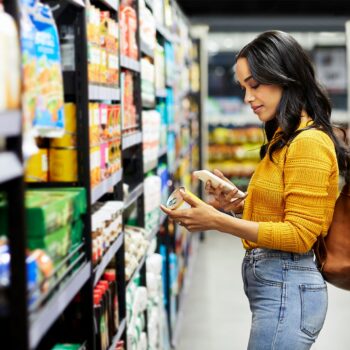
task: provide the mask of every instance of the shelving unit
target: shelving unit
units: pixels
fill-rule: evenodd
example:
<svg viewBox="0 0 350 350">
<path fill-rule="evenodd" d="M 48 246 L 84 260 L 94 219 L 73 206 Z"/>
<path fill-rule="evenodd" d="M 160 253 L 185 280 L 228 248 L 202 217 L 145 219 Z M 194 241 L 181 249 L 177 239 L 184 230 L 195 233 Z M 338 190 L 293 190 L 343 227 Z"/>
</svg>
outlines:
<svg viewBox="0 0 350 350">
<path fill-rule="evenodd" d="M 30 322 L 30 330 L 29 334 L 30 342 L 30 349 L 35 349 L 47 331 L 62 313 L 83 286 L 91 277 L 91 263 L 86 263 L 75 271 L 71 277 L 56 293 L 44 308 L 43 308 L 36 314 L 32 315 Z"/>
<path fill-rule="evenodd" d="M 6 194 L 8 210 L 8 237 L 11 254 L 11 279 L 8 294 L 9 314 L 0 319 L 0 326 L 4 325 L 6 337 L 2 341 L 6 350 L 51 349 L 55 343 L 75 341 L 86 345 L 87 349 L 96 349 L 94 310 L 94 289 L 108 268 L 116 271 L 120 323 L 115 335 L 111 335 L 109 349 L 114 350 L 118 342 L 123 340 L 128 350 L 127 338 L 128 324 L 126 308 L 126 290 L 139 273 L 141 285 L 146 286 L 146 263 L 148 249 L 128 282 L 125 277 L 125 229 L 132 211 L 136 209 L 136 226 L 146 227 L 145 194 L 145 183 L 148 176 L 161 177 L 161 171 L 169 173 L 161 192 L 162 202 L 179 182 L 177 171 L 181 166 L 178 159 L 176 169 L 172 169 L 171 154 L 175 152 L 175 144 L 170 144 L 171 134 L 181 145 L 183 128 L 177 121 L 171 121 L 171 114 L 166 120 L 166 140 L 155 153 L 156 158 L 144 164 L 144 131 L 142 122 L 144 110 L 159 110 L 162 103 L 167 103 L 168 109 L 174 108 L 169 99 L 170 94 L 176 95 L 174 101 L 181 101 L 189 96 L 181 92 L 180 85 L 175 92 L 176 79 L 166 65 L 171 65 L 171 57 L 166 56 L 164 71 L 164 85 L 158 88 L 154 87 L 154 101 L 142 101 L 141 94 L 141 57 L 146 57 L 155 65 L 156 53 L 143 39 L 140 30 L 139 5 L 136 0 L 133 8 L 137 15 L 136 44 L 138 48 L 137 59 L 124 55 L 119 44 L 118 63 L 119 84 L 108 84 L 91 80 L 90 54 L 89 50 L 87 22 L 91 4 L 102 11 L 109 11 L 110 18 L 121 21 L 123 1 L 95 0 L 88 2 L 84 0 L 41 0 L 52 8 L 59 35 L 63 26 L 72 26 L 74 34 L 74 55 L 75 70 L 63 71 L 64 100 L 76 105 L 76 128 L 77 178 L 73 181 L 46 182 L 30 184 L 29 188 L 43 190 L 83 188 L 86 194 L 86 213 L 82 214 L 83 233 L 79 247 L 71 250 L 58 266 L 67 268 L 62 275 L 55 270 L 55 276 L 49 290 L 42 293 L 32 306 L 28 307 L 26 268 L 27 234 L 26 230 L 24 166 L 22 158 L 22 110 L 5 111 L 0 113 L 0 137 L 7 138 L 6 149 L 0 153 L 0 190 Z M 91 149 L 105 143 L 116 143 L 119 137 L 104 139 L 99 143 L 91 141 L 95 121 L 91 120 L 92 105 L 120 106 L 120 120 L 128 118 L 125 98 L 126 92 L 124 82 L 125 75 L 130 73 L 132 77 L 136 121 L 125 127 L 120 123 L 120 145 L 115 147 L 120 154 L 120 167 L 111 173 L 110 169 L 93 184 Z M 98 260 L 93 260 L 93 228 L 92 215 L 103 203 L 122 201 L 122 231 Z M 165 245 L 166 272 L 168 282 L 170 274 L 169 254 L 174 251 L 172 225 L 164 213 L 160 212 L 155 225 L 146 235 L 149 242 L 157 240 L 157 252 Z M 156 41 L 162 47 L 169 45 L 173 51 L 180 40 L 193 41 L 187 31 L 181 40 L 176 21 L 172 23 L 156 23 Z M 5 9 L 19 22 L 19 0 L 5 0 Z M 191 146 L 186 144 L 176 156 L 192 163 Z M 171 288 L 165 284 L 168 318 L 167 328 L 172 332 L 169 302 Z M 185 18 L 175 3 L 171 2 L 172 9 L 185 25 Z M 65 332 L 73 325 L 78 326 L 73 338 Z M 99 133 L 108 124 L 99 116 Z M 146 0 L 146 6 L 153 11 L 153 1 Z M 129 193 L 125 195 L 125 184 L 129 185 Z M 144 331 L 148 333 L 147 316 L 145 312 L 146 326 Z M 187 123 L 184 127 L 191 130 L 191 124 Z M 191 169 L 187 169 L 186 177 L 190 176 Z M 50 144 L 50 140 L 46 139 L 44 145 Z"/>
</svg>

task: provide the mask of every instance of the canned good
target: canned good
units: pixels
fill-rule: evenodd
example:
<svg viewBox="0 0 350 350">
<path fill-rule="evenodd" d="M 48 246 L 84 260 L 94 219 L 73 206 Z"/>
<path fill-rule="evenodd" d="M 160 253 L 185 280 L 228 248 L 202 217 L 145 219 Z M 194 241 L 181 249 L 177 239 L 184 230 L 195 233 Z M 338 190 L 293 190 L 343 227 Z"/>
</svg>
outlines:
<svg viewBox="0 0 350 350">
<path fill-rule="evenodd" d="M 40 148 L 38 152 L 29 158 L 27 164 L 25 172 L 25 181 L 30 182 L 47 182 L 48 180 L 48 151 L 49 150 Z"/>
<path fill-rule="evenodd" d="M 50 171 L 50 181 L 59 182 L 73 182 L 77 181 L 78 176 L 77 167 L 77 150 L 73 148 L 68 148 L 64 149 L 50 149 L 49 157 Z"/>
<path fill-rule="evenodd" d="M 180 192 L 180 190 L 184 191 L 185 193 L 198 200 L 200 199 L 195 195 L 189 191 L 184 188 L 186 187 L 181 186 L 173 191 L 170 195 L 168 199 L 166 204 L 167 208 L 168 208 L 172 210 L 179 209 L 187 209 L 191 207 L 183 198 Z"/>
<path fill-rule="evenodd" d="M 76 147 L 76 130 L 77 132 L 76 123 L 77 125 L 76 116 L 76 105 L 73 103 L 65 103 L 64 107 L 65 115 L 65 131 L 63 136 L 59 138 L 55 138 L 51 139 L 50 144 L 51 148 L 57 148 Z"/>
</svg>

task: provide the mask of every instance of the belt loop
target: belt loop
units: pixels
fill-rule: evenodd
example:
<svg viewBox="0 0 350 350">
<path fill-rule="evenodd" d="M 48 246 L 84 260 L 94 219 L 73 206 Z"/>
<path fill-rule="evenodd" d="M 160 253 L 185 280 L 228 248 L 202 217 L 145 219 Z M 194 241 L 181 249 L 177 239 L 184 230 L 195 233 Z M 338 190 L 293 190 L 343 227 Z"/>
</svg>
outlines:
<svg viewBox="0 0 350 350">
<path fill-rule="evenodd" d="M 297 253 L 292 253 L 292 260 L 295 261 L 299 261 L 300 255 Z"/>
</svg>

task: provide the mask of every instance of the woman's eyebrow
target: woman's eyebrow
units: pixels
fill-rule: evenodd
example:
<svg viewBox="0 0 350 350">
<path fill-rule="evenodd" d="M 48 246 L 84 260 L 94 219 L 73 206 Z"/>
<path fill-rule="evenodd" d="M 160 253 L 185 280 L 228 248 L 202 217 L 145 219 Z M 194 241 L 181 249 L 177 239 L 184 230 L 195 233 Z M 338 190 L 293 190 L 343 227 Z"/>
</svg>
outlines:
<svg viewBox="0 0 350 350">
<path fill-rule="evenodd" d="M 244 82 L 246 82 L 252 78 L 254 77 L 251 75 L 247 77 L 244 79 Z"/>
</svg>

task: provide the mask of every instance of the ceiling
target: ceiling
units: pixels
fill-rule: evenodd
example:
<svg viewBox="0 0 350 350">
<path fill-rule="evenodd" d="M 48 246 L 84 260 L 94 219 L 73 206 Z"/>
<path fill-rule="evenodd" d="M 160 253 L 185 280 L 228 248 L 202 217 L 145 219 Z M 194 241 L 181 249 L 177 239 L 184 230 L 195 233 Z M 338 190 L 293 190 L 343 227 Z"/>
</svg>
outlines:
<svg viewBox="0 0 350 350">
<path fill-rule="evenodd" d="M 214 0 L 177 0 L 177 1 L 187 16 L 201 16 L 232 15 L 258 15 L 262 16 L 267 15 L 313 15 L 341 15 L 350 14 L 350 0 Z"/>
<path fill-rule="evenodd" d="M 270 29 L 277 29 L 289 31 L 344 31 L 344 24 L 350 17 L 350 0 L 176 0 L 183 11 L 190 19 L 192 24 L 204 24 L 209 25 L 211 32 L 224 31 L 260 31 Z"/>
</svg>

